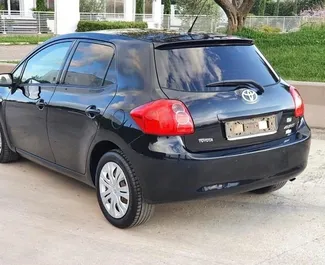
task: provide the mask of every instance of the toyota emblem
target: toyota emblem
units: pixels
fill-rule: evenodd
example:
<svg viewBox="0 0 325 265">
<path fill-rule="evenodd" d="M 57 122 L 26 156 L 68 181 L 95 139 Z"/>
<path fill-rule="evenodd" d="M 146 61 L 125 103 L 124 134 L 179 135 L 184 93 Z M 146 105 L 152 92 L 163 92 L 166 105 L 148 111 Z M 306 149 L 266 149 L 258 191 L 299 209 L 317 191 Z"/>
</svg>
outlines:
<svg viewBox="0 0 325 265">
<path fill-rule="evenodd" d="M 244 101 L 248 103 L 256 103 L 258 99 L 258 96 L 256 92 L 252 90 L 248 89 L 245 89 L 242 93 L 241 95 Z"/>
</svg>

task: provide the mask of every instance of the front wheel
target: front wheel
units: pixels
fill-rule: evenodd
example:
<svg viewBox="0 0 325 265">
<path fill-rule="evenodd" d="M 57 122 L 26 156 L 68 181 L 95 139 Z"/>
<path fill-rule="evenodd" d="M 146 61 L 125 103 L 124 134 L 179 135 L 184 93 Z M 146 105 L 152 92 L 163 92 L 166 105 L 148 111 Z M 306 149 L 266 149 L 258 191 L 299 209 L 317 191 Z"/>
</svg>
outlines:
<svg viewBox="0 0 325 265">
<path fill-rule="evenodd" d="M 96 185 L 97 197 L 101 210 L 108 221 L 113 225 L 119 228 L 126 228 L 139 225 L 149 220 L 154 211 L 154 205 L 144 202 L 140 184 L 130 163 L 125 156 L 120 150 L 113 150 L 113 151 L 106 153 L 101 159 L 98 165 L 96 175 Z"/>
<path fill-rule="evenodd" d="M 273 192 L 280 189 L 286 185 L 287 181 L 282 181 L 284 182 L 280 182 L 276 184 L 269 186 L 259 189 L 251 191 L 253 193 L 260 194 L 264 194 Z"/>
</svg>

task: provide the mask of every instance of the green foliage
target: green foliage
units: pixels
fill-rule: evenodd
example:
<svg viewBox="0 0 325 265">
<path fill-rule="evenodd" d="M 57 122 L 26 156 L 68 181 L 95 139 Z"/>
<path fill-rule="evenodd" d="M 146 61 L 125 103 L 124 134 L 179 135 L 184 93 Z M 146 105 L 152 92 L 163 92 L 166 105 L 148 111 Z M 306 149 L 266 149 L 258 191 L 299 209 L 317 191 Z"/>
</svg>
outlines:
<svg viewBox="0 0 325 265">
<path fill-rule="evenodd" d="M 266 4 L 266 0 L 262 0 L 260 1 L 259 2 L 259 6 L 258 15 L 260 16 L 264 16 L 265 14 Z"/>
<path fill-rule="evenodd" d="M 325 71 L 322 70 L 325 66 L 323 58 L 325 57 L 325 25 L 314 26 L 309 27 L 309 26 L 304 27 L 299 31 L 290 33 L 278 34 L 273 34 L 246 28 L 236 34 L 248 38 L 254 39 L 257 46 L 263 53 L 278 73 L 284 78 L 288 80 L 309 81 L 316 81 L 325 82 Z"/>
<path fill-rule="evenodd" d="M 79 21 L 76 32 L 81 32 L 92 31 L 103 30 L 116 29 L 137 28 L 143 29 L 147 28 L 147 22 L 137 22 L 117 21 Z"/>
<path fill-rule="evenodd" d="M 37 0 L 36 3 L 36 10 L 34 11 L 48 11 L 48 9 L 45 4 L 45 1 L 43 0 Z"/>
<path fill-rule="evenodd" d="M 93 12 L 97 13 L 102 12 L 106 12 L 105 7 L 104 9 L 106 0 L 80 0 L 80 12 Z"/>
<path fill-rule="evenodd" d="M 144 0 L 136 0 L 136 13 L 139 14 L 143 14 L 144 12 Z"/>
<path fill-rule="evenodd" d="M 281 29 L 277 27 L 273 27 L 268 25 L 264 25 L 257 30 L 259 30 L 266 33 L 280 33 L 281 31 Z"/>
<path fill-rule="evenodd" d="M 206 0 L 177 0 L 177 6 L 182 14 L 185 15 L 197 15 L 205 1 Z M 201 15 L 219 15 L 220 9 L 220 7 L 216 4 L 214 0 L 208 0 L 203 9 L 201 13 Z"/>
<path fill-rule="evenodd" d="M 298 14 L 298 0 L 294 0 L 293 10 L 293 14 L 296 15 Z"/>
<path fill-rule="evenodd" d="M 266 0 L 265 9 L 264 15 L 267 16 L 292 16 L 298 14 L 303 10 L 313 8 L 324 5 L 324 0 L 293 0 L 281 1 L 277 0 L 277 1 Z M 260 9 L 264 4 L 265 0 L 256 0 L 251 11 L 249 12 L 259 16 L 261 10 Z"/>
<path fill-rule="evenodd" d="M 280 1 L 281 0 L 277 0 L 275 7 L 274 14 L 274 16 L 279 16 Z"/>
<path fill-rule="evenodd" d="M 4 4 L 0 4 L 0 10 L 5 10 L 5 5 Z"/>
<path fill-rule="evenodd" d="M 164 3 L 164 14 L 170 14 L 171 12 L 171 1 L 169 0 L 165 0 Z"/>
</svg>

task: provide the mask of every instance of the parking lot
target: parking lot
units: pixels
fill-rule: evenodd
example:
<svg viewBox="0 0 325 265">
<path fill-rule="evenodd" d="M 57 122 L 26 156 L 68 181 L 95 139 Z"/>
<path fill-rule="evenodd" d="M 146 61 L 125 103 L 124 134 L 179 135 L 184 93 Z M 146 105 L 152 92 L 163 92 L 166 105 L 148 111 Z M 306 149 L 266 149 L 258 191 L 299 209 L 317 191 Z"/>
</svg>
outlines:
<svg viewBox="0 0 325 265">
<path fill-rule="evenodd" d="M 308 169 L 294 182 L 290 183 L 282 189 L 270 195 L 259 195 L 245 194 L 172 204 L 158 205 L 154 217 L 145 225 L 130 230 L 118 230 L 107 223 L 100 212 L 96 199 L 94 190 L 74 180 L 43 168 L 33 163 L 23 160 L 17 163 L 0 166 L 0 265 L 22 264 L 26 265 L 93 264 L 254 264 L 325 264 L 325 140 L 313 139 Z"/>
</svg>

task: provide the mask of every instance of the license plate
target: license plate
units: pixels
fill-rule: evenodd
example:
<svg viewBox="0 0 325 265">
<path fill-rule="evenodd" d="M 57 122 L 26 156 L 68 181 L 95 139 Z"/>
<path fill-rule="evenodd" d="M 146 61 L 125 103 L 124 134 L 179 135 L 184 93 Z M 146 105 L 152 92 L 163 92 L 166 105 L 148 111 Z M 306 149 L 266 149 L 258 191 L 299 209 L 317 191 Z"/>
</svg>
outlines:
<svg viewBox="0 0 325 265">
<path fill-rule="evenodd" d="M 236 140 L 255 137 L 269 135 L 277 133 L 277 120 L 275 114 L 270 116 L 261 117 L 255 118 L 242 120 L 226 122 L 225 124 L 226 132 L 226 136 L 228 140 Z"/>
</svg>

